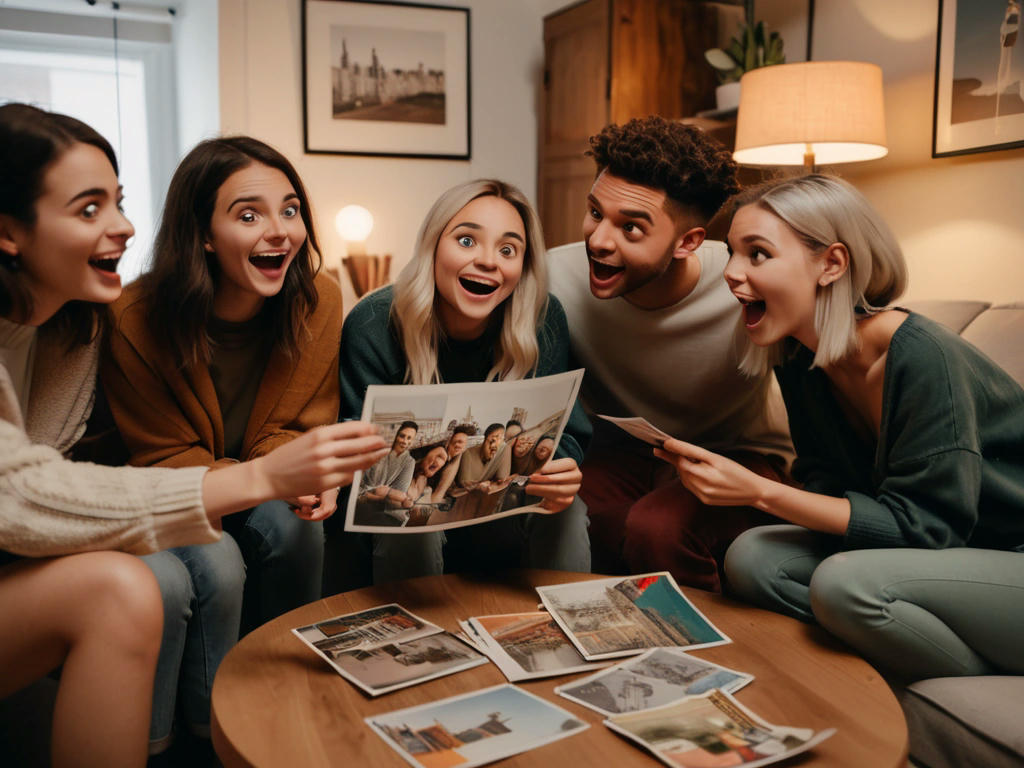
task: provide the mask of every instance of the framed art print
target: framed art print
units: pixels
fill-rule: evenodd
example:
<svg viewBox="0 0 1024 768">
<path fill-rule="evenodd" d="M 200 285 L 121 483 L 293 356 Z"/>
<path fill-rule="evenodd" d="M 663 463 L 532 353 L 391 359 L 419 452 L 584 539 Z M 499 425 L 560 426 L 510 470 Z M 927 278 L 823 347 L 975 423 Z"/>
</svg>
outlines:
<svg viewBox="0 0 1024 768">
<path fill-rule="evenodd" d="M 937 44 L 932 157 L 939 157 L 989 151 L 1024 146 L 1024 44 L 1020 43 L 1021 0 L 940 0 Z"/>
<path fill-rule="evenodd" d="M 302 0 L 304 136 L 306 152 L 469 160 L 471 148 L 470 115 L 469 8 L 362 0 Z"/>
</svg>

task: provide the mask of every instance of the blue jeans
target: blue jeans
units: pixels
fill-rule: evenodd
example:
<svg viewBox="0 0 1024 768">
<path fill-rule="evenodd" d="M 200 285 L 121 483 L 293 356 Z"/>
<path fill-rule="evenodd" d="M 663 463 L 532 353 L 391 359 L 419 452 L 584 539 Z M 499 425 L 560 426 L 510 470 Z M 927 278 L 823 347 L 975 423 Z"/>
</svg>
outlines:
<svg viewBox="0 0 1024 768">
<path fill-rule="evenodd" d="M 155 682 L 149 751 L 158 753 L 170 743 L 175 713 L 179 708 L 185 725 L 197 735 L 208 736 L 212 685 L 218 665 L 239 637 L 240 628 L 248 630 L 296 607 L 320 598 L 324 539 L 321 523 L 306 522 L 295 516 L 285 502 L 272 501 L 224 519 L 225 532 L 220 541 L 211 544 L 176 548 L 143 557 L 158 579 L 164 603 L 164 629 Z"/>
<path fill-rule="evenodd" d="M 411 534 L 372 534 L 373 548 L 373 581 L 378 584 L 413 577 L 451 572 L 522 567 L 583 572 L 590 572 L 590 548 L 586 505 L 577 497 L 569 507 L 557 514 L 525 513 L 506 517 L 480 524 L 441 531 Z"/>
</svg>

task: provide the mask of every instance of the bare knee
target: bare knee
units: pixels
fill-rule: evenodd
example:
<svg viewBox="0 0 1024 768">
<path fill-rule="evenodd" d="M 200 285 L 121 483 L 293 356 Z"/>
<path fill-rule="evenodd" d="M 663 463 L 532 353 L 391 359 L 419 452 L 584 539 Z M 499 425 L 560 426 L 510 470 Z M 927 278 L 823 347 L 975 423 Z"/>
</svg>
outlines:
<svg viewBox="0 0 1024 768">
<path fill-rule="evenodd" d="M 68 626 L 80 638 L 91 628 L 102 627 L 106 636 L 113 639 L 122 653 L 133 653 L 155 657 L 158 651 L 163 627 L 163 608 L 159 587 L 151 570 L 138 557 L 116 552 L 98 552 L 75 556 L 73 576 L 69 583 L 74 591 L 75 604 L 81 607 L 76 621 Z"/>
</svg>

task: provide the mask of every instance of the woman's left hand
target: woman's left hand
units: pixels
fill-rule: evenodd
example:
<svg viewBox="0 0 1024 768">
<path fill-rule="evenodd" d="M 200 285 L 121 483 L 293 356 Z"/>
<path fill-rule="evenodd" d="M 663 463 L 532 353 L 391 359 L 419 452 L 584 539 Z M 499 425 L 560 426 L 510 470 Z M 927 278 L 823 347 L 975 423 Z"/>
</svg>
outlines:
<svg viewBox="0 0 1024 768">
<path fill-rule="evenodd" d="M 301 518 L 312 522 L 326 519 L 333 515 L 337 509 L 338 487 L 324 491 L 316 497 L 299 497 L 305 503 L 293 508 L 294 513 Z"/>
<path fill-rule="evenodd" d="M 662 448 L 654 448 L 654 455 L 674 465 L 683 484 L 704 504 L 720 506 L 757 506 L 763 495 L 763 490 L 766 479 L 734 461 L 695 445 L 674 439 L 667 439 Z"/>
<path fill-rule="evenodd" d="M 530 475 L 530 481 L 525 487 L 525 493 L 543 498 L 540 507 L 548 513 L 555 513 L 564 510 L 571 504 L 581 485 L 582 474 L 575 460 L 571 458 L 551 459 L 534 474 Z"/>
</svg>

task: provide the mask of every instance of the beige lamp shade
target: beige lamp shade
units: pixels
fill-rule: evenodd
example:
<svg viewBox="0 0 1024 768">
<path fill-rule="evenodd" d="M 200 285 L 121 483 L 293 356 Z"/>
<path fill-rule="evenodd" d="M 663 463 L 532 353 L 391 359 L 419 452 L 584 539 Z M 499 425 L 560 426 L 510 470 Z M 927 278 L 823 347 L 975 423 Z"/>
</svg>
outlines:
<svg viewBox="0 0 1024 768">
<path fill-rule="evenodd" d="M 887 155 L 882 72 L 878 66 L 865 62 L 821 61 L 768 66 L 749 71 L 742 77 L 734 157 L 738 163 L 749 165 L 795 165 L 832 164 L 876 159 Z"/>
</svg>

